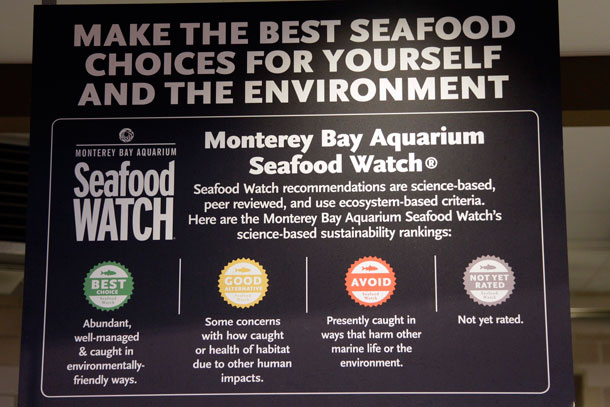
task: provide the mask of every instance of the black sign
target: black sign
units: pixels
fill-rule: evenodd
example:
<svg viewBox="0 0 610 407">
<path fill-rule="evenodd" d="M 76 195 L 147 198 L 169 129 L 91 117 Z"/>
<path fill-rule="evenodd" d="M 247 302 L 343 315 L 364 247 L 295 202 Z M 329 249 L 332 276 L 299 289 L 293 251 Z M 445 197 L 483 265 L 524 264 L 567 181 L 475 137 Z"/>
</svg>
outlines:
<svg viewBox="0 0 610 407">
<path fill-rule="evenodd" d="M 335 405 L 568 406 L 573 401 L 561 154 L 556 3 L 533 6 L 440 2 L 295 3 L 117 6 L 45 6 L 36 8 L 31 177 L 20 401 L 22 405 L 262 405 Z"/>
</svg>

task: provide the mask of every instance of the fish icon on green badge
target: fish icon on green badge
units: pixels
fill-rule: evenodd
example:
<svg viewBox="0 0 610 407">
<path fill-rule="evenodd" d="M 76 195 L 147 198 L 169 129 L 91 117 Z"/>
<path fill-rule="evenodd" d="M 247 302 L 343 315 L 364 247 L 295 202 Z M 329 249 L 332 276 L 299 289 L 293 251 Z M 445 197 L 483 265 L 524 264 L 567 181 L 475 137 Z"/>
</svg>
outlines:
<svg viewBox="0 0 610 407">
<path fill-rule="evenodd" d="M 112 276 L 117 274 L 116 272 L 111 270 L 106 270 L 108 271 L 104 271 L 100 273 L 101 275 L 106 276 Z"/>
</svg>

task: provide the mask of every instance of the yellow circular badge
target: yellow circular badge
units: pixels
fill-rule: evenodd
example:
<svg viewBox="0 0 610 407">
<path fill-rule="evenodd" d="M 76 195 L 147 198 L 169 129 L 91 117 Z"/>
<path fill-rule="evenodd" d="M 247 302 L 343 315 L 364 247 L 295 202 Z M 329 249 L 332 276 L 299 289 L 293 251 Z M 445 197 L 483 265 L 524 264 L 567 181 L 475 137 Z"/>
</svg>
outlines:
<svg viewBox="0 0 610 407">
<path fill-rule="evenodd" d="M 267 292 L 268 284 L 268 280 L 267 275 L 263 267 L 258 263 L 250 259 L 241 258 L 232 261 L 225 266 L 220 275 L 219 280 L 219 290 L 224 300 L 232 306 L 240 308 L 247 308 L 255 305 L 260 302 Z"/>
</svg>

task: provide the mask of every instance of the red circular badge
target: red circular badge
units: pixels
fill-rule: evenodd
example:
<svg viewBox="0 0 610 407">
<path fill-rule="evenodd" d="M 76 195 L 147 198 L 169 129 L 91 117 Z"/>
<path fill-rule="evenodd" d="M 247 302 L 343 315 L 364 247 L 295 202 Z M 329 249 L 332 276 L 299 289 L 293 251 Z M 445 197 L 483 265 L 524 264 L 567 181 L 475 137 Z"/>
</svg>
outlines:
<svg viewBox="0 0 610 407">
<path fill-rule="evenodd" d="M 370 256 L 361 258 L 352 264 L 349 269 L 346 276 L 346 289 L 352 299 L 359 304 L 370 307 L 377 306 L 387 301 L 392 295 L 394 291 L 396 283 L 396 277 L 391 267 L 387 262 L 380 258 Z"/>
</svg>

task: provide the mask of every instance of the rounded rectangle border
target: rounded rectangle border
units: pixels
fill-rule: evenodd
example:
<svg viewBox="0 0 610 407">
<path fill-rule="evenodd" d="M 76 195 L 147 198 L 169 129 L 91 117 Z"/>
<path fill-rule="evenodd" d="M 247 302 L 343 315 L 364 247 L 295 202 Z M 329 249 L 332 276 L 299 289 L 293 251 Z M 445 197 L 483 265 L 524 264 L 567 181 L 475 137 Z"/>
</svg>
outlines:
<svg viewBox="0 0 610 407">
<path fill-rule="evenodd" d="M 319 114 L 275 115 L 240 115 L 218 116 L 174 116 L 152 117 L 98 117 L 76 118 L 59 118 L 52 122 L 51 128 L 49 174 L 48 222 L 47 226 L 45 270 L 45 284 L 43 326 L 41 368 L 40 391 L 45 398 L 83 398 L 126 397 L 177 397 L 200 396 L 298 396 L 309 395 L 541 395 L 547 393 L 550 389 L 550 372 L 546 280 L 543 206 L 542 201 L 542 178 L 540 140 L 540 117 L 534 110 L 491 110 L 489 111 L 406 112 L 385 113 Z M 545 329 L 545 349 L 547 380 L 547 387 L 541 391 L 521 392 L 508 392 L 504 391 L 492 392 L 467 391 L 457 392 L 419 392 L 415 391 L 395 392 L 266 392 L 197 393 L 166 393 L 104 394 L 68 395 L 48 395 L 44 389 L 44 368 L 46 337 L 47 296 L 48 284 L 49 239 L 50 233 L 52 185 L 53 151 L 55 124 L 62 121 L 113 120 L 148 120 L 231 119 L 266 118 L 344 117 L 357 116 L 395 116 L 418 115 L 467 114 L 492 114 L 495 113 L 532 113 L 536 119 L 537 139 L 538 173 L 540 217 L 541 256 Z"/>
</svg>

